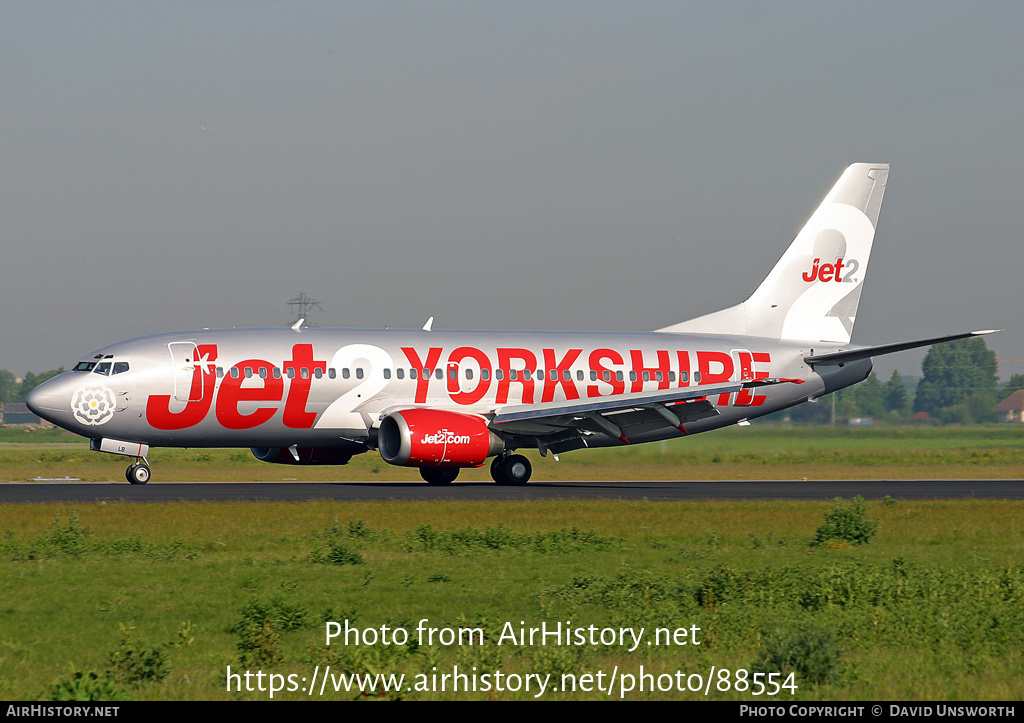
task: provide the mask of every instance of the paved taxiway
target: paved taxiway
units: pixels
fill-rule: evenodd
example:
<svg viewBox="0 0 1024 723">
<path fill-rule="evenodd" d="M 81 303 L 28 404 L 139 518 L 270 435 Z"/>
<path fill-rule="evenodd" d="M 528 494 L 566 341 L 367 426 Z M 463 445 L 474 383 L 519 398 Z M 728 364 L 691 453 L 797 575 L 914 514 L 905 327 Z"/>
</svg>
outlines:
<svg viewBox="0 0 1024 723">
<path fill-rule="evenodd" d="M 812 480 L 750 481 L 611 481 L 533 482 L 523 487 L 504 487 L 482 482 L 456 483 L 449 486 L 432 486 L 419 482 L 331 482 L 227 483 L 163 482 L 140 486 L 117 483 L 47 482 L 0 484 L 0 503 L 120 501 L 152 502 L 213 500 L 218 501 L 299 501 L 315 499 L 332 499 L 340 501 L 442 500 L 644 499 L 657 501 L 680 500 L 829 500 L 839 497 L 849 499 L 859 494 L 867 499 L 880 499 L 888 495 L 896 499 L 1024 499 L 1024 479 L 1008 480 L 853 480 L 831 481 Z"/>
</svg>

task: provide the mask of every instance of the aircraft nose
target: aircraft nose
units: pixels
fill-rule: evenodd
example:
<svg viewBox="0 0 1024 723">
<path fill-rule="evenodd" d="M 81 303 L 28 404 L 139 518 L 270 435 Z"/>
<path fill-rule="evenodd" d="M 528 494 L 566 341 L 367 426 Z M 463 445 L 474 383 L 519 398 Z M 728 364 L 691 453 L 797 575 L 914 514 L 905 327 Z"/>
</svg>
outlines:
<svg viewBox="0 0 1024 723">
<path fill-rule="evenodd" d="M 65 416 L 70 413 L 70 397 L 61 379 L 57 377 L 41 384 L 28 393 L 26 400 L 26 404 L 33 413 L 42 418 L 55 423 L 54 416 Z"/>
</svg>

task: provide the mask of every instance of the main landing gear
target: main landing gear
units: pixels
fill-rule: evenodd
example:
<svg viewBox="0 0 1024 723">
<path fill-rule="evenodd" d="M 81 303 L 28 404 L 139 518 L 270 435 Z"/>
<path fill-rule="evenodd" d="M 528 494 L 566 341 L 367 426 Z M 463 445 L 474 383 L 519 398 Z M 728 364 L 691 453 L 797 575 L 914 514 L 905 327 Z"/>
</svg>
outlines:
<svg viewBox="0 0 1024 723">
<path fill-rule="evenodd" d="M 144 458 L 137 458 L 136 462 L 127 468 L 125 475 L 128 482 L 134 485 L 144 485 L 150 480 L 151 476 L 150 468 Z"/>
<path fill-rule="evenodd" d="M 509 486 L 519 486 L 524 485 L 529 481 L 532 474 L 532 465 L 525 456 L 504 454 L 495 457 L 490 467 L 490 475 L 498 485 Z M 456 467 L 420 467 L 419 471 L 422 478 L 430 485 L 446 485 L 451 483 L 458 477 L 460 469 Z"/>
<path fill-rule="evenodd" d="M 532 467 L 528 459 L 521 455 L 498 455 L 492 462 L 490 469 L 491 476 L 498 485 L 511 486 L 525 485 L 529 480 L 532 474 Z"/>
</svg>

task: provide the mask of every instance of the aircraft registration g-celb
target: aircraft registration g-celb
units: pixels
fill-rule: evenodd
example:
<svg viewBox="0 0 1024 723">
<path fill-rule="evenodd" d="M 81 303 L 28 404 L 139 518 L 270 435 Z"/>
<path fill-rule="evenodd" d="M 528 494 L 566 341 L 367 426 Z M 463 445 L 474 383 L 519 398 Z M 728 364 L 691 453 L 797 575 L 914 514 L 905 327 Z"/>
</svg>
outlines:
<svg viewBox="0 0 1024 723">
<path fill-rule="evenodd" d="M 491 475 L 498 484 L 525 485 L 532 473 L 530 462 L 514 450 L 536 448 L 544 456 L 583 448 L 633 444 L 683 436 L 736 424 L 825 395 L 866 379 L 874 356 L 985 333 L 977 332 L 872 347 L 852 346 L 850 341 L 888 173 L 887 163 L 850 165 L 759 287 L 745 302 L 721 311 L 647 333 L 432 331 L 430 321 L 422 330 L 291 328 L 201 330 L 150 335 L 103 347 L 29 393 L 28 406 L 41 417 L 91 440 L 91 449 L 137 458 L 125 473 L 130 483 L 145 484 L 151 476 L 146 456 L 150 447 L 249 447 L 259 460 L 287 464 L 345 464 L 353 455 L 376 449 L 389 464 L 416 467 L 429 484 L 450 484 L 462 468 L 481 466 L 492 456 Z"/>
</svg>

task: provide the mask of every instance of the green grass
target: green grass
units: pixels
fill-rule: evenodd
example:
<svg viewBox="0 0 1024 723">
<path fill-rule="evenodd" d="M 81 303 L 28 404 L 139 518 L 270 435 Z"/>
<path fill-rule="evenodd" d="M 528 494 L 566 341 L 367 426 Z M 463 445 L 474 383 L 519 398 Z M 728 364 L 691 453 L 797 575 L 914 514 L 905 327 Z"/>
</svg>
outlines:
<svg viewBox="0 0 1024 723">
<path fill-rule="evenodd" d="M 866 516 L 880 524 L 867 545 L 837 539 L 812 545 L 832 503 L 802 502 L 562 502 L 214 503 L 55 505 L 6 505 L 0 510 L 0 698 L 21 701 L 73 690 L 144 699 L 267 699 L 267 693 L 225 691 L 226 666 L 311 676 L 317 664 L 336 671 L 423 674 L 473 668 L 517 673 L 605 672 L 706 673 L 711 669 L 795 670 L 798 699 L 988 700 L 1019 699 L 1024 653 L 1024 502 L 974 501 L 867 503 Z M 495 640 L 506 622 L 526 627 L 570 621 L 576 626 L 699 628 L 700 646 L 644 646 L 631 653 L 614 645 L 325 646 L 324 620 L 350 620 L 360 628 L 401 627 L 413 634 L 423 618 L 437 628 L 481 627 Z M 531 698 L 529 693 L 412 692 L 405 698 Z M 710 697 L 776 702 L 792 699 L 789 692 L 773 698 L 712 690 Z M 626 698 L 700 698 L 700 693 L 632 693 Z M 605 698 L 605 693 L 547 693 L 546 699 Z M 351 699 L 357 695 L 330 692 L 325 699 Z M 275 697 L 306 698 L 293 691 Z"/>
<path fill-rule="evenodd" d="M 582 450 L 561 455 L 560 463 L 531 454 L 535 480 L 622 479 L 734 479 L 951 478 L 1018 478 L 1024 468 L 1024 425 L 999 425 L 968 427 L 810 428 L 785 427 L 765 424 L 742 428 L 735 427 L 677 440 L 610 449 Z M 348 480 L 420 480 L 416 469 L 389 466 L 375 453 L 359 454 L 346 466 L 292 466 L 260 463 L 245 449 L 156 449 L 149 454 L 155 480 L 215 481 Z M 36 477 L 77 477 L 87 481 L 122 481 L 127 458 L 89 452 L 84 440 L 67 446 L 68 437 L 52 435 L 45 442 L 0 444 L 0 481 L 19 481 Z M 487 467 L 462 471 L 459 480 L 489 480 Z"/>
</svg>

